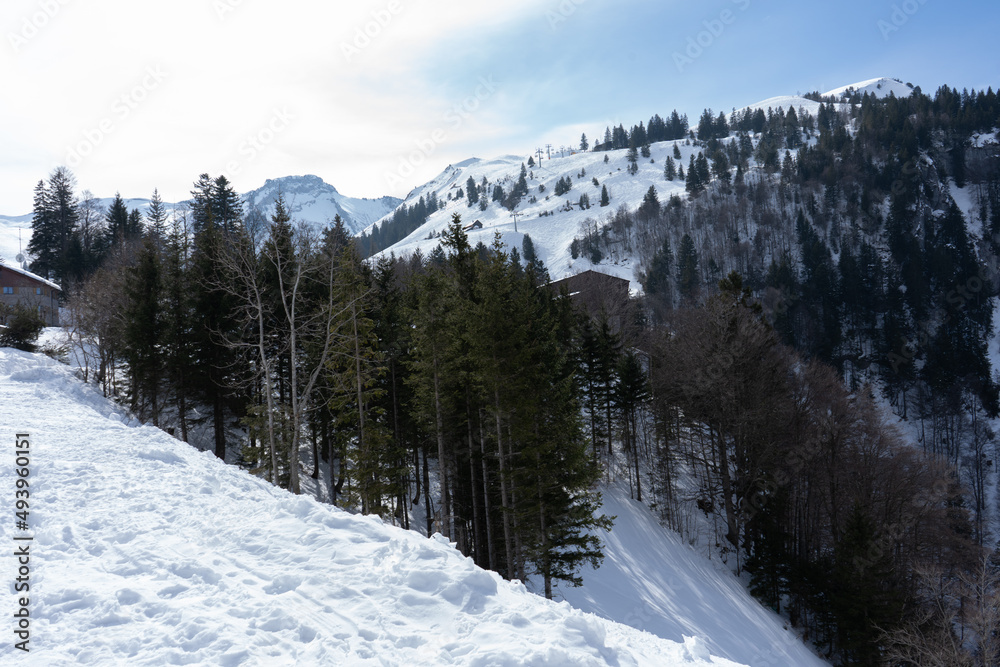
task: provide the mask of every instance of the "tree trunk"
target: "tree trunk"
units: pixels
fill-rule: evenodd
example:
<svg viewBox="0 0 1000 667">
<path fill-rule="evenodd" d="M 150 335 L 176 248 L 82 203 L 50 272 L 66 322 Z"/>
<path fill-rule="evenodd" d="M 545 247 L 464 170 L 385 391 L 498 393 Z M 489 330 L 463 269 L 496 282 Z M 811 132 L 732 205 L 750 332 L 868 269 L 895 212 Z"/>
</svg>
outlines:
<svg viewBox="0 0 1000 667">
<path fill-rule="evenodd" d="M 480 431 L 480 448 L 482 471 L 482 485 L 483 489 L 486 535 L 488 558 L 488 566 L 491 571 L 496 571 L 495 556 L 495 547 L 492 532 L 490 493 L 488 467 L 485 445 L 485 436 L 482 418 L 482 411 L 480 411 L 479 419 Z"/>
<path fill-rule="evenodd" d="M 502 429 L 499 390 L 494 389 L 497 447 L 501 484 L 501 498 L 507 574 L 507 579 L 513 579 L 515 566 L 511 528 L 510 524 L 511 520 L 510 516 L 511 510 L 508 493 L 507 464 L 502 442 Z"/>
<path fill-rule="evenodd" d="M 438 364 L 438 358 L 434 356 L 433 381 L 435 412 L 435 421 L 439 462 L 439 479 L 441 490 L 441 506 L 439 510 L 441 514 L 441 527 L 442 533 L 449 541 L 452 537 L 451 522 L 451 503 L 444 436 L 443 413 L 440 394 Z"/>
<path fill-rule="evenodd" d="M 732 482 L 730 473 L 727 448 L 724 435 L 719 431 L 710 429 L 711 436 L 717 443 L 716 449 L 723 491 L 724 510 L 726 515 L 727 533 L 726 538 L 734 547 L 739 547 L 739 540 L 738 519 L 734 502 Z"/>
<path fill-rule="evenodd" d="M 428 537 L 432 536 L 433 520 L 431 506 L 429 477 L 428 454 L 428 447 L 422 447 L 423 461 L 423 479 L 425 507 L 426 532 Z"/>
<path fill-rule="evenodd" d="M 481 523 L 478 498 L 474 460 L 473 426 L 470 409 L 467 403 L 467 431 L 470 481 L 469 485 L 473 508 L 473 521 L 471 535 L 469 542 L 471 551 L 477 564 L 484 565 L 480 547 L 481 543 L 480 535 L 481 529 Z"/>
<path fill-rule="evenodd" d="M 224 407 L 220 388 L 217 385 L 214 389 L 213 404 L 213 420 L 215 444 L 215 453 L 217 457 L 224 461 L 226 460 L 226 445 L 224 415 Z"/>
</svg>

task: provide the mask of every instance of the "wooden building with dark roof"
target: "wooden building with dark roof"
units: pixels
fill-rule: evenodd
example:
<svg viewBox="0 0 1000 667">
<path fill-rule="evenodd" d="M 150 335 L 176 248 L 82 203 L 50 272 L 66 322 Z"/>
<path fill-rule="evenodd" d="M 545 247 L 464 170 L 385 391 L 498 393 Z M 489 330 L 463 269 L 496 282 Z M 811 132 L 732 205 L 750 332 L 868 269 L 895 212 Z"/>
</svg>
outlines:
<svg viewBox="0 0 1000 667">
<path fill-rule="evenodd" d="M 61 288 L 56 284 L 6 261 L 0 260 L 0 303 L 11 308 L 18 305 L 26 306 L 37 310 L 47 326 L 59 326 L 59 303 Z"/>
</svg>

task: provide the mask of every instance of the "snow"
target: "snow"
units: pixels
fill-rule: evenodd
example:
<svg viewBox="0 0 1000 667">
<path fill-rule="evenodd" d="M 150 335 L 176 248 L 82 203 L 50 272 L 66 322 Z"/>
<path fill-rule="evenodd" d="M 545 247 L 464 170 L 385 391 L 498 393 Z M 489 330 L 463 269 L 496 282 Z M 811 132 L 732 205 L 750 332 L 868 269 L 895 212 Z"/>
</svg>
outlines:
<svg viewBox="0 0 1000 667">
<path fill-rule="evenodd" d="M 454 213 L 458 213 L 466 225 L 479 219 L 485 228 L 467 233 L 473 246 L 481 241 L 489 247 L 498 233 L 508 249 L 515 247 L 520 251 L 524 235 L 530 234 L 538 255 L 555 281 L 590 269 L 629 279 L 633 293 L 642 292 L 635 272 L 639 257 L 634 253 L 621 253 L 594 266 L 587 258 L 571 259 L 570 246 L 575 237 L 581 236 L 581 225 L 589 220 L 600 228 L 621 205 L 633 211 L 640 205 L 650 185 L 655 187 L 662 205 L 673 195 L 687 198 L 683 180 L 666 181 L 663 176 L 665 161 L 677 144 L 682 156 L 676 163 L 687 171 L 690 155 L 704 151 L 703 147 L 680 140 L 651 144 L 651 158 L 640 158 L 638 175 L 628 175 L 627 151 L 580 152 L 564 155 L 554 154 L 529 170 L 534 176 L 528 179 L 529 193 L 518 207 L 517 230 L 508 211 L 492 200 L 486 212 L 469 206 L 465 197 L 447 200 L 465 189 L 470 176 L 479 184 L 485 176 L 489 184 L 488 198 L 495 184 L 500 183 L 507 193 L 516 182 L 521 165 L 537 155 L 506 155 L 487 160 L 472 158 L 450 165 L 435 178 L 410 192 L 404 203 L 411 206 L 434 192 L 445 206 L 428 218 L 427 222 L 407 237 L 380 253 L 406 257 L 419 250 L 426 257 L 440 242 L 439 236 L 448 226 Z M 827 96 L 838 96 L 850 89 L 882 97 L 910 95 L 911 87 L 890 78 L 878 78 L 847 85 L 829 92 Z M 743 108 L 769 110 L 794 108 L 817 116 L 820 103 L 797 95 L 785 95 L 766 99 Z M 573 190 L 560 197 L 554 195 L 556 181 L 565 176 L 572 178 Z M 599 207 L 601 187 L 593 185 L 591 179 L 595 177 L 610 190 L 611 202 L 608 208 Z M 587 193 L 592 204 L 590 210 L 581 210 L 577 204 L 582 193 Z M 538 198 L 537 204 L 529 202 L 531 195 Z M 577 178 L 582 169 L 586 171 L 584 178 Z M 540 194 L 538 185 L 544 185 L 545 191 Z M 602 163 L 605 156 L 609 158 L 609 164 Z"/>
<path fill-rule="evenodd" d="M 958 188 L 953 179 L 949 179 L 950 192 L 956 204 L 963 213 L 970 232 L 979 238 L 983 238 L 982 225 L 982 221 L 980 218 L 980 212 L 974 187 L 967 185 L 963 188 Z"/>
<path fill-rule="evenodd" d="M 880 99 L 888 97 L 892 94 L 897 97 L 910 97 L 913 87 L 894 79 L 885 77 L 880 77 L 840 87 L 824 93 L 822 97 L 834 97 L 838 98 L 854 90 L 861 95 L 867 93 Z"/>
<path fill-rule="evenodd" d="M 790 665 L 801 667 L 828 665 L 810 651 L 793 632 L 785 629 L 786 622 L 754 599 L 739 580 L 720 562 L 707 560 L 672 532 L 662 528 L 653 513 L 643 504 L 630 499 L 627 488 L 618 485 L 604 490 L 602 513 L 616 517 L 613 530 L 598 532 L 604 544 L 605 559 L 598 571 L 588 568 L 583 571 L 584 587 L 559 587 L 560 594 L 574 607 L 623 622 L 661 637 L 677 641 L 686 636 L 706 637 L 705 648 L 713 654 L 753 666 Z"/>
<path fill-rule="evenodd" d="M 780 108 L 786 111 L 790 108 L 794 108 L 798 114 L 802 110 L 803 110 L 814 116 L 818 115 L 820 103 L 814 101 L 800 96 L 776 96 L 747 106 L 747 108 L 754 110 L 759 109 L 766 112 L 769 108 L 775 111 Z"/>
<path fill-rule="evenodd" d="M 971 142 L 972 147 L 977 148 L 983 148 L 989 146 L 995 146 L 1000 143 L 1000 130 L 994 128 L 988 133 L 977 133 L 973 134 Z"/>
<path fill-rule="evenodd" d="M 268 216 L 273 213 L 273 202 L 279 191 L 284 193 L 287 207 L 293 219 L 320 228 L 333 221 L 336 215 L 341 215 L 349 232 L 353 234 L 394 210 L 402 200 L 389 196 L 376 199 L 351 198 L 339 193 L 334 186 L 326 183 L 318 176 L 308 175 L 268 179 L 263 186 L 241 196 L 245 203 L 256 205 Z M 18 253 L 18 234 L 20 229 L 20 249 L 26 249 L 31 238 L 33 217 L 31 213 L 19 216 L 0 216 L 0 257 L 12 262 Z M 124 203 L 129 210 L 137 209 L 145 215 L 150 203 L 149 198 L 124 198 Z M 103 212 L 114 202 L 113 198 L 95 198 L 92 202 Z M 164 202 L 164 206 L 168 214 L 187 207 L 189 202 L 169 203 Z"/>
<path fill-rule="evenodd" d="M 286 206 L 292 218 L 323 226 L 332 222 L 337 215 L 341 216 L 350 234 L 354 234 L 391 212 L 402 202 L 399 198 L 383 197 L 379 199 L 362 199 L 347 197 L 338 192 L 336 188 L 313 175 L 268 179 L 262 187 L 243 196 L 248 206 L 258 206 L 268 215 L 272 215 L 274 208 L 273 203 L 279 192 L 284 195 Z"/>
<path fill-rule="evenodd" d="M 30 549 L 30 657 L 21 655 L 9 639 L 0 646 L 0 663 L 43 665 L 94 664 L 301 665 L 739 665 L 716 655 L 713 647 L 728 645 L 725 637 L 706 638 L 693 631 L 704 623 L 679 624 L 693 629 L 672 642 L 576 609 L 565 602 L 550 602 L 477 567 L 438 536 L 432 539 L 290 494 L 136 421 L 74 377 L 71 370 L 43 356 L 0 348 L 0 421 L 11 440 L 15 433 L 30 433 L 30 531 Z M 10 621 L 14 604 L 13 558 L 8 556 L 3 616 Z M 13 448 L 7 447 L 8 464 L 0 466 L 0 486 L 8 499 L 14 487 Z M 761 635 L 757 646 L 766 654 L 769 635 Z M 725 605 L 716 611 L 721 620 L 731 612 Z M 7 540 L 13 526 L 4 522 Z M 722 634 L 734 630 L 719 623 Z"/>
<path fill-rule="evenodd" d="M 4 269 L 12 271 L 25 276 L 46 285 L 51 288 L 62 291 L 60 286 L 52 282 L 23 268 L 14 261 L 9 261 L 0 256 L 0 269 Z"/>
<path fill-rule="evenodd" d="M 485 196 L 490 198 L 494 185 L 500 183 L 507 192 L 516 183 L 522 164 L 527 164 L 529 156 L 506 155 L 488 160 L 473 159 L 450 165 L 437 177 L 409 194 L 405 202 L 409 206 L 434 191 L 443 205 L 422 227 L 381 253 L 407 257 L 418 250 L 426 256 L 441 242 L 437 235 L 446 230 L 454 213 L 460 214 L 465 225 L 480 219 L 484 229 L 467 232 L 470 244 L 491 245 L 497 232 L 508 249 L 516 247 L 521 252 L 524 235 L 530 235 L 539 258 L 544 262 L 554 281 L 591 269 L 630 280 L 633 293 L 642 290 L 635 274 L 636 258 L 629 255 L 606 259 L 596 266 L 586 258 L 571 259 L 570 247 L 574 238 L 581 235 L 581 225 L 590 220 L 601 224 L 621 206 L 633 209 L 639 206 L 651 185 L 655 187 L 661 204 L 666 204 L 672 194 L 687 197 L 683 180 L 666 181 L 663 175 L 666 159 L 677 145 L 683 157 L 676 162 L 687 170 L 690 157 L 704 149 L 681 141 L 652 143 L 650 158 L 638 158 L 639 172 L 634 176 L 628 174 L 627 150 L 604 152 L 584 152 L 543 158 L 540 164 L 528 169 L 529 194 L 519 206 L 516 227 L 509 211 L 492 200 L 487 211 L 468 206 L 467 197 L 446 199 L 465 189 L 470 175 L 479 186 L 484 176 L 490 184 Z M 559 197 L 554 196 L 556 182 L 565 176 L 571 177 L 573 189 Z M 611 198 L 609 207 L 600 208 L 601 186 L 607 186 Z M 584 192 L 590 197 L 591 209 L 581 209 L 577 203 Z M 592 178 L 597 178 L 600 185 L 594 186 Z M 536 203 L 529 202 L 532 195 L 538 199 Z"/>
<path fill-rule="evenodd" d="M 15 259 L 19 252 L 23 252 L 26 247 L 31 236 L 31 215 L 14 217 L 0 217 L 0 258 L 11 264 L 16 264 Z"/>
</svg>

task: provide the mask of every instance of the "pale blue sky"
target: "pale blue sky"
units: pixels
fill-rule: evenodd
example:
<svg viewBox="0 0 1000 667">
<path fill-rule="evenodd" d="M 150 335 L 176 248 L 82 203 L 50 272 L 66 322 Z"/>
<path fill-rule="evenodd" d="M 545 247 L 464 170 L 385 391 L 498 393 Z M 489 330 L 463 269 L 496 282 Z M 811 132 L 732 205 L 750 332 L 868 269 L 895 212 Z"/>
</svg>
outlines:
<svg viewBox="0 0 1000 667">
<path fill-rule="evenodd" d="M 0 85 L 5 94 L 0 110 L 0 214 L 14 215 L 29 212 L 33 185 L 58 165 L 70 163 L 80 185 L 99 195 L 147 196 L 157 186 L 167 201 L 185 198 L 199 173 L 227 173 L 242 192 L 260 186 L 266 178 L 314 172 L 350 196 L 403 195 L 458 160 L 508 153 L 526 154 L 542 143 L 574 145 L 583 130 L 593 139 L 612 123 L 630 125 L 676 108 L 695 119 L 704 107 L 725 111 L 774 96 L 832 88 L 880 76 L 896 77 L 932 93 L 940 85 L 982 89 L 1000 86 L 1000 50 L 995 46 L 1000 18 L 998 2 L 940 0 L 809 2 L 734 0 L 687 2 L 634 0 L 509 0 L 500 6 L 441 0 L 383 0 L 327 4 L 312 0 L 176 0 L 151 6 L 131 0 L 5 0 L 0 19 Z"/>
</svg>

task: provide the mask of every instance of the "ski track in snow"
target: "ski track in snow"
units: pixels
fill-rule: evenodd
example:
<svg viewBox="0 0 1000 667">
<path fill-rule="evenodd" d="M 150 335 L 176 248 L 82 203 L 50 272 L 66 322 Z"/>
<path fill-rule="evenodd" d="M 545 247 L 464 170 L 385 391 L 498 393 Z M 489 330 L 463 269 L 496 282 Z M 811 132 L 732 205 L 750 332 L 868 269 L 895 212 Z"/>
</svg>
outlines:
<svg viewBox="0 0 1000 667">
<path fill-rule="evenodd" d="M 474 665 L 478 666 L 535 665 L 736 665 L 711 655 L 708 642 L 697 638 L 669 641 L 539 597 L 478 567 L 443 541 L 384 525 L 378 518 L 358 516 L 290 494 L 136 421 L 73 376 L 71 370 L 45 357 L 0 348 L 0 422 L 11 441 L 15 432 L 31 433 L 31 624 L 30 655 L 16 650 L 8 637 L 0 647 L 0 663 L 7 665 Z M 2 497 L 13 498 L 13 449 L 7 448 L 8 463 L 0 467 Z M 8 575 L 1 616 L 12 619 L 13 576 Z M 4 522 L 3 539 L 10 546 L 13 518 Z M 13 558 L 6 558 L 5 572 L 13 572 Z"/>
</svg>

